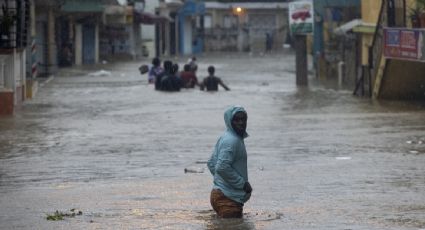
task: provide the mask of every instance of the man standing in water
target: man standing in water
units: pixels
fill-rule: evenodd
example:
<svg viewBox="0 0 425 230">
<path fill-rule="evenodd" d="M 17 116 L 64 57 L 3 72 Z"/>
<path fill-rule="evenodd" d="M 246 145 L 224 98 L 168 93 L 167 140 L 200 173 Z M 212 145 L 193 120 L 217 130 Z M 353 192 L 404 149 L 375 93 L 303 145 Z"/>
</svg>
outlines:
<svg viewBox="0 0 425 230">
<path fill-rule="evenodd" d="M 211 192 L 210 201 L 213 208 L 221 218 L 241 218 L 243 213 L 243 204 L 248 201 L 251 195 L 252 187 L 248 181 L 247 162 L 247 155 L 244 140 L 248 135 L 246 131 L 247 123 L 247 114 L 244 108 L 239 106 L 233 106 L 225 111 L 224 116 L 225 124 L 227 129 L 222 136 L 218 139 L 213 152 L 207 164 L 210 171 L 214 178 L 213 188 Z"/>
<path fill-rule="evenodd" d="M 214 75 L 215 71 L 215 67 L 213 66 L 209 66 L 208 69 L 209 76 L 203 79 L 202 83 L 200 85 L 200 89 L 203 90 L 204 90 L 205 87 L 207 91 L 218 91 L 218 85 L 221 85 L 225 90 L 229 91 L 231 89 L 226 85 L 225 85 L 219 77 L 217 77 Z"/>
</svg>

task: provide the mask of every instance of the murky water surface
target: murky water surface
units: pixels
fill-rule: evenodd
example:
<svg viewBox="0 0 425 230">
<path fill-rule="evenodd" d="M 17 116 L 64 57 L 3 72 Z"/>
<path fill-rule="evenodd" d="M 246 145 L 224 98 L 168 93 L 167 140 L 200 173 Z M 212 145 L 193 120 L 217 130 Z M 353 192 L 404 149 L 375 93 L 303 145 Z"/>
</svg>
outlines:
<svg viewBox="0 0 425 230">
<path fill-rule="evenodd" d="M 422 104 L 395 102 L 376 102 L 351 96 L 351 91 L 323 85 L 311 76 L 308 88 L 296 88 L 295 83 L 294 58 L 292 54 L 257 57 L 221 54 L 200 56 L 198 77 L 203 78 L 210 63 L 216 66 L 216 73 L 233 90 L 208 93 L 197 90 L 183 90 L 178 93 L 166 93 L 154 91 L 137 69 L 140 63 L 107 64 L 100 67 L 111 72 L 111 76 L 88 76 L 89 70 L 71 69 L 41 87 L 35 99 L 26 102 L 14 117 L 0 117 L 0 229 L 253 229 L 425 229 L 425 110 Z M 228 105 L 242 104 L 248 112 L 248 130 L 250 137 L 246 139 L 250 180 L 254 190 L 251 200 L 244 206 L 244 219 L 220 220 L 211 210 L 209 200 L 212 178 L 205 165 L 217 138 L 224 130 L 223 113 Z M 83 215 L 61 221 L 47 221 L 45 217 L 57 210 L 66 211 L 72 208 L 80 209 Z M 182 64 L 186 59 L 172 59 Z M 189 169 L 198 173 L 185 173 L 185 169 Z"/>
</svg>

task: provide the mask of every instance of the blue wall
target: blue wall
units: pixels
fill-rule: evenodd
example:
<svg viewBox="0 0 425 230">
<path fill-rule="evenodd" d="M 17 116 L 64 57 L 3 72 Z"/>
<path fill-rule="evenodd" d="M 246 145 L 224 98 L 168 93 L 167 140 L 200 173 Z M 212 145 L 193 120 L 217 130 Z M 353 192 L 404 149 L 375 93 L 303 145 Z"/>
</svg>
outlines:
<svg viewBox="0 0 425 230">
<path fill-rule="evenodd" d="M 179 52 L 180 54 L 184 53 L 184 41 L 185 37 L 184 26 L 185 17 L 199 15 L 204 15 L 205 13 L 205 4 L 201 2 L 202 3 L 197 3 L 191 0 L 190 0 L 185 2 L 185 3 L 179 11 L 177 18 L 178 16 L 179 45 Z M 203 50 L 203 39 L 200 37 L 195 37 L 192 46 L 192 53 L 201 53 Z M 192 33 L 195 33 L 196 28 L 193 28 Z"/>
</svg>

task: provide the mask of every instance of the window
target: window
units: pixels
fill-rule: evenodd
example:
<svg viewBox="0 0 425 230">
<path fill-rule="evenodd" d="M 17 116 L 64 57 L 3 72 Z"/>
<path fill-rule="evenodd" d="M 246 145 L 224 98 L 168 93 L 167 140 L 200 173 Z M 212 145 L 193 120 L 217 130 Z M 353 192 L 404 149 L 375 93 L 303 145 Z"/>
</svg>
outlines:
<svg viewBox="0 0 425 230">
<path fill-rule="evenodd" d="M 230 28 L 237 27 L 237 18 L 238 20 L 237 16 L 233 15 L 225 15 L 223 19 L 224 20 L 223 23 L 224 28 Z"/>
<path fill-rule="evenodd" d="M 204 15 L 204 28 L 208 29 L 211 28 L 212 28 L 212 19 L 211 15 Z"/>
</svg>

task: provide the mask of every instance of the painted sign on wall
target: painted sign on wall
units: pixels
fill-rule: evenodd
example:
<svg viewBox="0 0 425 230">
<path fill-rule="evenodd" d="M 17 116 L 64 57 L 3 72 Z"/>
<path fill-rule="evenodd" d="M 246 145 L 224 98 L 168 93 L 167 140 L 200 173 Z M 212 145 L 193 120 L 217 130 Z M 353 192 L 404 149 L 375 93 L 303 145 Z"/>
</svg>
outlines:
<svg viewBox="0 0 425 230">
<path fill-rule="evenodd" d="M 414 29 L 396 28 L 384 28 L 384 56 L 387 58 L 410 60 L 421 61 L 425 62 L 425 43 L 424 38 L 425 34 L 425 30 Z"/>
<path fill-rule="evenodd" d="M 309 34 L 313 33 L 314 14 L 313 7 L 313 3 L 314 2 L 306 0 L 308 1 L 300 1 L 290 2 L 289 5 L 289 18 L 290 30 L 292 34 Z"/>
</svg>

